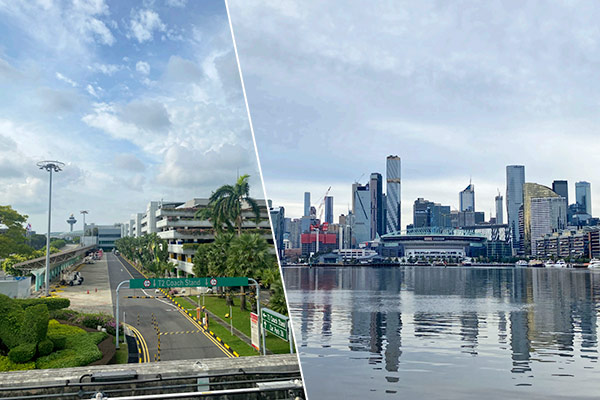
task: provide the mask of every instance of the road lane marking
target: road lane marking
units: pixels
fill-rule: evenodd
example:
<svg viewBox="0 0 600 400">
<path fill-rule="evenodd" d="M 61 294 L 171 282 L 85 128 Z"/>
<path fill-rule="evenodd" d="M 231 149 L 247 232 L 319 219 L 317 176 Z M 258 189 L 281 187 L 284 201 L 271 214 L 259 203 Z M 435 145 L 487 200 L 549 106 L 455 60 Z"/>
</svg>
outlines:
<svg viewBox="0 0 600 400">
<path fill-rule="evenodd" d="M 136 338 L 141 348 L 142 356 L 140 363 L 141 362 L 145 362 L 145 363 L 149 362 L 150 356 L 149 358 L 149 353 L 148 346 L 141 332 L 131 325 L 123 323 L 135 334 Z"/>
<path fill-rule="evenodd" d="M 232 355 L 223 345 L 207 332 L 206 331 L 203 327 L 188 315 L 185 311 L 181 310 L 179 310 L 180 313 L 190 321 L 193 325 L 197 326 L 208 339 L 216 345 L 218 349 L 222 351 L 229 358 L 233 358 L 236 357 Z"/>
</svg>

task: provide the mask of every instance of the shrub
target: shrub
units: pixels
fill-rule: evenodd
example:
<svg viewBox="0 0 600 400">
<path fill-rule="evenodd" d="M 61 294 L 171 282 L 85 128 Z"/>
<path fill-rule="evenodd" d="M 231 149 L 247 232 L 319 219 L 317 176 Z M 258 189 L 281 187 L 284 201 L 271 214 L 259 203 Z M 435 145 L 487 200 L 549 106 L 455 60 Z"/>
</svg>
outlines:
<svg viewBox="0 0 600 400">
<path fill-rule="evenodd" d="M 55 334 L 48 334 L 48 339 L 52 341 L 54 350 L 61 350 L 65 348 L 66 346 L 66 337 L 65 335 Z"/>
<path fill-rule="evenodd" d="M 46 338 L 48 327 L 49 316 L 47 306 L 44 304 L 38 304 L 33 306 L 26 308 L 24 314 L 23 325 L 21 329 L 22 339 L 23 341 L 36 344 Z"/>
<path fill-rule="evenodd" d="M 53 341 L 49 339 L 45 339 L 38 343 L 37 348 L 39 356 L 45 356 L 49 354 L 53 351 L 54 347 L 54 345 Z"/>
<path fill-rule="evenodd" d="M 69 321 L 79 315 L 77 311 L 69 309 L 60 309 L 56 310 L 50 310 L 50 318 L 64 320 Z"/>
<path fill-rule="evenodd" d="M 49 310 L 58 310 L 68 308 L 70 305 L 70 300 L 66 298 L 33 298 L 29 299 L 14 299 L 23 309 L 40 304 L 45 304 Z"/>
<path fill-rule="evenodd" d="M 107 337 L 107 334 L 103 332 L 92 332 L 68 336 L 67 341 L 66 348 L 55 352 L 43 357 L 36 359 L 36 368 L 42 369 L 51 368 L 61 368 L 83 366 L 87 365 L 102 358 L 102 354 L 96 345 Z"/>
<path fill-rule="evenodd" d="M 61 324 L 55 320 L 50 320 L 48 327 L 48 336 L 62 335 L 66 337 L 85 333 L 85 330 L 78 327 L 67 325 Z"/>
<path fill-rule="evenodd" d="M 18 370 L 28 370 L 35 369 L 35 362 L 20 363 L 16 363 L 12 361 L 6 356 L 0 356 L 0 372 L 4 372 Z"/>
<path fill-rule="evenodd" d="M 24 363 L 31 360 L 35 356 L 36 350 L 36 343 L 25 343 L 13 348 L 9 351 L 8 356 L 10 360 L 16 363 Z"/>
</svg>

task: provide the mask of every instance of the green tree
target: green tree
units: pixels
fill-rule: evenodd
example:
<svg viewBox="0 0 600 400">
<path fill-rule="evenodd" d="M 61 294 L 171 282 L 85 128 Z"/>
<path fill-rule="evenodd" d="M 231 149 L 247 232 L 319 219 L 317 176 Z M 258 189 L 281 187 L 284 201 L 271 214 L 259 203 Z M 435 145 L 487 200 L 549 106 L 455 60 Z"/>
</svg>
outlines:
<svg viewBox="0 0 600 400">
<path fill-rule="evenodd" d="M 257 201 L 249 196 L 249 185 L 248 181 L 249 175 L 246 174 L 238 178 L 237 182 L 233 185 L 223 185 L 214 192 L 209 199 L 209 203 L 207 207 L 198 211 L 195 217 L 210 219 L 217 232 L 221 232 L 224 224 L 229 230 L 236 228 L 238 236 L 241 235 L 243 219 L 244 206 L 246 203 L 254 215 L 256 224 L 260 223 L 260 211 Z"/>
<path fill-rule="evenodd" d="M 30 254 L 33 252 L 33 248 L 26 244 L 26 231 L 23 225 L 27 220 L 28 215 L 21 215 L 9 205 L 5 206 L 0 206 L 0 227 L 4 227 L 5 229 L 0 235 L 0 258 L 5 258 L 12 254 Z"/>
<path fill-rule="evenodd" d="M 269 246 L 266 240 L 257 234 L 243 234 L 234 238 L 231 243 L 229 255 L 227 259 L 227 266 L 226 273 L 230 276 L 235 276 L 252 277 L 258 280 L 265 269 L 272 268 L 272 261 L 273 255 L 269 254 Z M 245 287 L 240 288 L 242 294 L 241 298 L 240 307 L 244 311 L 246 308 Z"/>
</svg>

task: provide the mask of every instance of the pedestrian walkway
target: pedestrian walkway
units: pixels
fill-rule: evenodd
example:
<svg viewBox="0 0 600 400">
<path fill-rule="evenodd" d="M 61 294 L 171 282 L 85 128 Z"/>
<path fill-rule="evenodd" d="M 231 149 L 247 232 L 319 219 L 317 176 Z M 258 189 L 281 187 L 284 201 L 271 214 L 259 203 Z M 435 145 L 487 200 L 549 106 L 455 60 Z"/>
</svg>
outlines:
<svg viewBox="0 0 600 400">
<path fill-rule="evenodd" d="M 70 309 L 88 313 L 96 313 L 100 312 L 113 315 L 113 310 L 108 271 L 108 265 L 105 254 L 101 260 L 97 260 L 92 264 L 83 264 L 77 268 L 84 279 L 83 284 L 78 286 L 61 286 L 57 288 L 56 295 L 65 298 L 69 298 L 71 302 Z"/>
</svg>

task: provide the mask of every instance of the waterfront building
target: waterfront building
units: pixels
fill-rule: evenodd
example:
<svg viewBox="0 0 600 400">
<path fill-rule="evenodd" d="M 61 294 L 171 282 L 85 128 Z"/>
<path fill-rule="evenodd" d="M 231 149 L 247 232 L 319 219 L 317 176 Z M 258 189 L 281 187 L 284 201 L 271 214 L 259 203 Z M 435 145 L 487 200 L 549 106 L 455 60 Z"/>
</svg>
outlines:
<svg viewBox="0 0 600 400">
<path fill-rule="evenodd" d="M 384 222 L 383 218 L 384 212 L 384 207 L 382 189 L 382 176 L 378 173 L 372 173 L 370 177 L 369 187 L 371 203 L 370 234 L 370 240 L 374 239 L 379 235 L 384 234 Z"/>
<path fill-rule="evenodd" d="M 576 202 L 586 214 L 592 215 L 591 198 L 591 186 L 589 182 L 582 181 L 580 182 L 576 182 L 575 186 L 576 192 Z"/>
<path fill-rule="evenodd" d="M 431 226 L 430 221 L 429 209 L 434 203 L 424 199 L 425 198 L 418 198 L 413 205 L 413 228 L 418 228 L 427 227 Z"/>
<path fill-rule="evenodd" d="M 305 257 L 317 252 L 317 242 L 319 243 L 318 250 L 320 254 L 332 252 L 338 248 L 338 235 L 335 233 L 331 233 L 325 232 L 319 229 L 318 234 L 316 230 L 308 233 L 303 233 L 301 236 L 301 254 Z"/>
<path fill-rule="evenodd" d="M 329 223 L 329 224 L 333 223 L 333 196 L 326 196 L 325 199 L 325 222 Z"/>
<path fill-rule="evenodd" d="M 522 229 L 523 235 L 521 239 L 521 248 L 524 255 L 528 255 L 532 254 L 532 234 L 531 230 L 532 226 L 532 200 L 542 198 L 558 198 L 564 200 L 563 198 L 551 190 L 550 188 L 540 184 L 527 182 L 523 186 L 523 199 L 522 212 L 523 216 L 522 221 Z M 565 212 L 564 219 L 566 226 L 566 204 L 564 207 Z M 560 202 L 561 204 L 565 204 L 564 202 Z"/>
<path fill-rule="evenodd" d="M 474 184 L 470 183 L 464 190 L 459 193 L 460 209 L 461 212 L 470 211 L 475 211 L 475 201 Z"/>
<path fill-rule="evenodd" d="M 369 185 L 362 185 L 358 183 L 354 183 L 352 186 L 352 213 L 354 217 L 352 227 L 353 245 L 357 245 L 371 240 L 371 195 L 369 189 Z"/>
<path fill-rule="evenodd" d="M 495 204 L 496 212 L 495 223 L 498 224 L 502 224 L 504 223 L 503 212 L 503 198 L 504 197 L 499 194 L 495 197 Z"/>
<path fill-rule="evenodd" d="M 567 217 L 566 210 L 567 206 L 565 197 L 560 196 L 555 197 L 537 198 L 531 198 L 531 244 L 532 254 L 536 256 L 536 240 L 547 234 L 564 230 L 567 224 Z"/>
<path fill-rule="evenodd" d="M 386 182 L 387 186 L 386 191 L 386 233 L 389 233 L 401 230 L 401 157 L 389 155 L 386 160 Z"/>
<path fill-rule="evenodd" d="M 525 182 L 525 167 L 522 165 L 510 165 L 506 167 L 506 182 L 507 186 L 506 191 L 507 219 L 511 232 L 511 237 L 513 248 L 516 251 L 520 246 L 521 234 L 520 236 L 519 214 L 519 210 L 523 202 L 523 186 Z"/>
<path fill-rule="evenodd" d="M 299 249 L 300 247 L 300 236 L 302 232 L 301 229 L 301 219 L 295 218 L 297 219 L 293 219 L 290 223 L 289 233 L 290 233 L 289 237 L 291 248 L 295 249 Z"/>
<path fill-rule="evenodd" d="M 555 232 L 544 235 L 536 240 L 536 257 L 543 259 L 562 259 L 566 260 L 586 257 L 590 258 L 600 256 L 600 244 L 599 240 L 600 234 L 600 230 L 595 229 L 593 230 L 567 230 L 560 232 Z"/>
<path fill-rule="evenodd" d="M 304 212 L 303 216 L 310 216 L 310 192 L 305 192 L 304 195 Z"/>
</svg>

